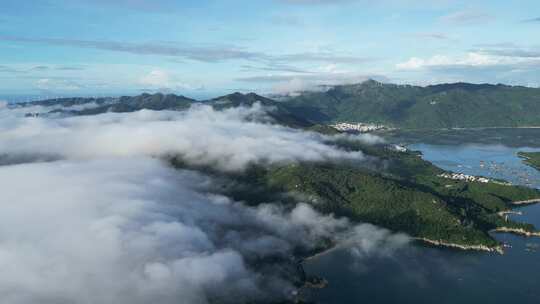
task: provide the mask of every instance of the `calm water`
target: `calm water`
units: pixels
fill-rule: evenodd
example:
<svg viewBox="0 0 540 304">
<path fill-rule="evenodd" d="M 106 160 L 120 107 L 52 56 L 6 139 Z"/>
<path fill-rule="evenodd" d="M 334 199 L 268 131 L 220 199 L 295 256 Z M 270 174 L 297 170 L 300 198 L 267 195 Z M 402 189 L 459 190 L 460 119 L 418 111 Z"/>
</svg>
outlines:
<svg viewBox="0 0 540 304">
<path fill-rule="evenodd" d="M 347 250 L 336 251 L 307 262 L 305 268 L 308 273 L 322 276 L 329 281 L 328 288 L 310 291 L 309 297 L 319 303 L 480 303 L 540 303 L 540 238 L 528 238 L 507 234 L 496 234 L 497 239 L 512 244 L 504 256 L 493 254 L 474 252 L 467 252 L 411 245 L 398 251 L 391 257 L 376 257 L 357 259 Z M 408 148 L 422 151 L 426 159 L 447 170 L 504 179 L 519 184 L 540 188 L 540 172 L 523 165 L 516 155 L 517 151 L 540 151 L 540 149 L 524 148 L 510 148 L 498 145 L 455 145 L 447 146 L 423 144 L 414 144 Z M 540 205 L 522 208 L 525 214 L 514 219 L 530 222 L 540 228 Z"/>
</svg>

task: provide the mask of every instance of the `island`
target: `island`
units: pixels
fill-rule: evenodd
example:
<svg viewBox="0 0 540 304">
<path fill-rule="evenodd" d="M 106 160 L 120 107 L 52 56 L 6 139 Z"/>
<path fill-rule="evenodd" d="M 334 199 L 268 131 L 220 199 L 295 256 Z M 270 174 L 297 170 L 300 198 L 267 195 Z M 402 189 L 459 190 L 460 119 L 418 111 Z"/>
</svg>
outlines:
<svg viewBox="0 0 540 304">
<path fill-rule="evenodd" d="M 518 156 L 522 158 L 524 163 L 538 170 L 540 170 L 540 152 L 520 152 L 519 151 Z"/>
</svg>

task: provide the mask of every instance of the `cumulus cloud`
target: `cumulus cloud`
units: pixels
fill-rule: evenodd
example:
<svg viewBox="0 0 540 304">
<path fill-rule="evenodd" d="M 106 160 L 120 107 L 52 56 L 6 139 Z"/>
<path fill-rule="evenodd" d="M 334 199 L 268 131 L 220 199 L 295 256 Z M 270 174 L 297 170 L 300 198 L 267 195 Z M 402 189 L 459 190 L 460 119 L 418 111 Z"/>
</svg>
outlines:
<svg viewBox="0 0 540 304">
<path fill-rule="evenodd" d="M 308 133 L 265 123 L 264 110 L 259 106 L 248 108 L 236 108 L 224 111 L 216 111 L 208 106 L 199 106 L 185 112 L 163 111 L 159 112 L 149 111 L 121 114 L 109 113 L 104 115 L 58 119 L 48 119 L 44 118 L 7 120 L 0 123 L 0 154 L 54 156 L 73 159 L 88 159 L 109 156 L 155 156 L 178 155 L 190 163 L 200 165 L 213 165 L 220 169 L 231 171 L 240 170 L 252 163 L 274 163 L 294 161 L 318 161 L 338 158 L 353 159 L 362 159 L 361 152 L 345 152 L 323 144 L 326 137 L 313 133 Z"/>
</svg>

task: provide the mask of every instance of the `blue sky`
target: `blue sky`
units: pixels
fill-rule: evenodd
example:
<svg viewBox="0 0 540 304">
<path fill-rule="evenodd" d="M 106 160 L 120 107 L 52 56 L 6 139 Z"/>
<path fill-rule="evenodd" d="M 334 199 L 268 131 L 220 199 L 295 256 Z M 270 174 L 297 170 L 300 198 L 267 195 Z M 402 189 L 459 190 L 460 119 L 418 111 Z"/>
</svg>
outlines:
<svg viewBox="0 0 540 304">
<path fill-rule="evenodd" d="M 536 87 L 540 85 L 540 2 L 536 0 L 511 1 L 409 0 L 187 0 L 183 1 L 161 0 L 1 0 L 0 5 L 0 95 L 111 95 L 161 91 L 197 97 L 205 97 L 236 91 L 253 91 L 261 93 L 279 93 L 305 89 L 322 84 L 354 83 L 370 78 L 397 83 L 426 84 L 461 81 L 516 84 Z"/>
</svg>

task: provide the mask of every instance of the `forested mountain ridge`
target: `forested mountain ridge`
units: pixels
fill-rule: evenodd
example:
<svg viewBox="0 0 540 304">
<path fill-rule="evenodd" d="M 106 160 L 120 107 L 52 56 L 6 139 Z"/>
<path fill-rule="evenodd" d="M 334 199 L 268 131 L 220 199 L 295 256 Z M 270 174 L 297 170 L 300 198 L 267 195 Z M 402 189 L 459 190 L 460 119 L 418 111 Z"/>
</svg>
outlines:
<svg viewBox="0 0 540 304">
<path fill-rule="evenodd" d="M 79 115 L 97 114 L 107 112 L 129 112 L 142 109 L 161 110 L 181 110 L 189 108 L 193 104 L 207 104 L 219 109 L 253 104 L 257 102 L 277 109 L 276 116 L 284 115 L 283 119 L 298 119 L 315 124 L 329 124 L 338 122 L 369 123 L 383 124 L 392 127 L 406 129 L 474 128 L 491 127 L 521 127 L 540 126 L 540 89 L 518 86 L 460 83 L 434 85 L 425 87 L 406 85 L 389 84 L 369 80 L 359 84 L 343 85 L 328 87 L 323 91 L 307 91 L 283 101 L 277 101 L 252 93 L 247 94 L 235 93 L 203 101 L 199 101 L 189 98 L 172 94 L 144 94 L 132 97 L 126 96 L 115 98 L 63 98 L 26 103 L 20 105 L 65 106 L 74 106 L 95 103 L 94 107 L 82 110 L 72 110 L 70 114 Z"/>
<path fill-rule="evenodd" d="M 399 128 L 418 129 L 492 127 L 515 127 L 540 126 L 540 89 L 517 86 L 459 83 L 434 85 L 425 87 L 406 85 L 386 84 L 371 80 L 359 84 L 335 86 L 321 92 L 305 92 L 288 100 L 286 105 L 291 111 L 308 119 L 321 123 L 350 122 L 379 123 Z"/>
</svg>

